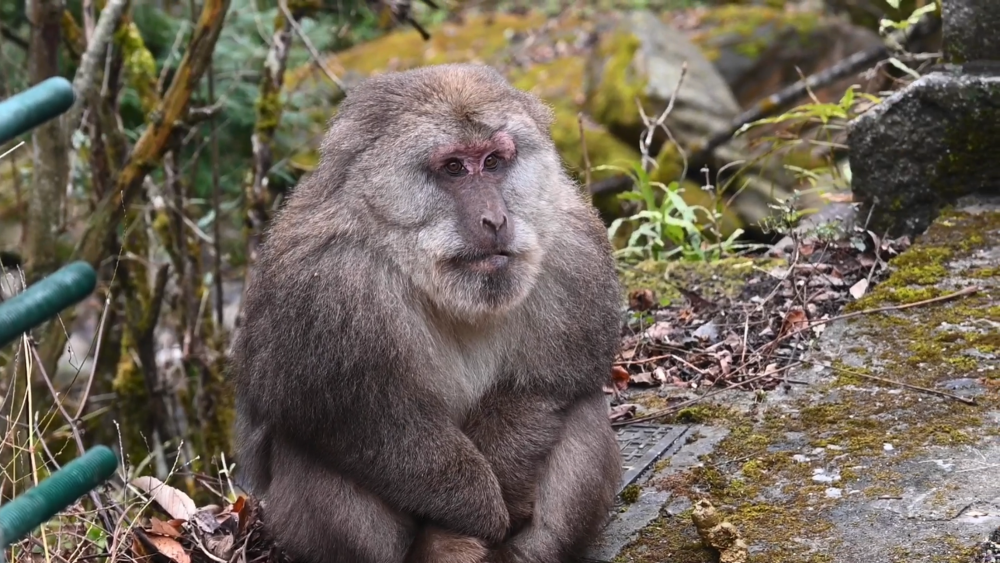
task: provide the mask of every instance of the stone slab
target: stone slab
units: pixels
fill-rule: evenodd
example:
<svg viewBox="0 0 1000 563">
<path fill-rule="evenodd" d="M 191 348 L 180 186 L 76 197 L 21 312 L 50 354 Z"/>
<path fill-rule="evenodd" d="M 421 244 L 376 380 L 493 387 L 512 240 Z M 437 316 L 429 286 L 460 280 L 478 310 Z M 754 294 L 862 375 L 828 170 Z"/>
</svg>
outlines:
<svg viewBox="0 0 1000 563">
<path fill-rule="evenodd" d="M 728 433 L 727 429 L 718 427 L 645 425 L 637 425 L 635 429 L 623 427 L 619 435 L 622 439 L 625 470 L 623 487 L 636 482 L 641 487 L 638 499 L 614 515 L 600 536 L 590 548 L 584 559 L 584 563 L 609 563 L 636 534 L 661 514 L 664 510 L 674 513 L 682 511 L 691 505 L 687 498 L 673 498 L 669 492 L 659 490 L 651 484 L 666 476 L 689 469 L 700 463 L 699 457 L 708 453 Z M 637 450 L 628 451 L 637 443 L 650 442 L 649 436 L 662 436 L 655 440 L 656 446 L 641 452 Z M 656 472 L 649 469 L 657 462 L 668 457 L 670 464 Z"/>
</svg>

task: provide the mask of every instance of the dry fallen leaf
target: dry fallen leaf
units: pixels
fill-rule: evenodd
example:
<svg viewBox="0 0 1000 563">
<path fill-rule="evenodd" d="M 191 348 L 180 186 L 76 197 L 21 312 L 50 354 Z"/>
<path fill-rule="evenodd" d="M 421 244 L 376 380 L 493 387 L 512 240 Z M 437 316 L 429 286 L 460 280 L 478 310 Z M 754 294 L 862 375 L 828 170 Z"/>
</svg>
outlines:
<svg viewBox="0 0 1000 563">
<path fill-rule="evenodd" d="M 215 556 L 227 561 L 232 557 L 235 538 L 231 535 L 224 535 L 222 536 L 209 536 L 205 538 L 205 548 Z"/>
<path fill-rule="evenodd" d="M 132 480 L 131 484 L 135 487 L 146 493 L 167 513 L 174 519 L 187 520 L 198 511 L 193 500 L 183 492 L 162 482 L 154 477 L 144 476 Z"/>
<path fill-rule="evenodd" d="M 652 374 L 653 378 L 657 383 L 662 385 L 664 383 L 668 380 L 668 376 L 667 371 L 663 366 L 659 366 L 654 369 Z"/>
<path fill-rule="evenodd" d="M 629 295 L 629 307 L 635 311 L 646 311 L 652 308 L 656 304 L 655 300 L 655 296 L 652 290 L 648 289 L 639 289 L 632 291 Z"/>
<path fill-rule="evenodd" d="M 671 324 L 668 322 L 656 322 L 645 331 L 645 335 L 650 341 L 657 342 L 664 342 L 668 341 L 668 337 L 672 330 Z"/>
<path fill-rule="evenodd" d="M 805 329 L 809 323 L 806 313 L 801 308 L 795 308 L 788 311 L 785 315 L 780 333 L 783 335 Z"/>
<path fill-rule="evenodd" d="M 630 377 L 629 373 L 623 366 L 613 366 L 612 371 L 612 378 L 616 389 L 623 390 L 627 388 L 629 383 Z"/>
<path fill-rule="evenodd" d="M 850 294 L 856 299 L 859 299 L 865 295 L 868 285 L 867 279 L 862 279 L 855 283 L 849 290 Z"/>
<path fill-rule="evenodd" d="M 190 557 L 178 541 L 172 538 L 163 536 L 155 536 L 148 536 L 149 542 L 162 554 L 179 563 L 191 563 Z"/>
<path fill-rule="evenodd" d="M 638 406 L 634 404 L 624 404 L 622 405 L 614 406 L 609 411 L 609 417 L 611 421 L 622 419 L 632 418 Z"/>
<path fill-rule="evenodd" d="M 212 534 L 218 529 L 220 525 L 216 518 L 212 510 L 206 510 L 202 509 L 193 515 L 190 520 L 193 523 L 205 534 Z"/>
<path fill-rule="evenodd" d="M 154 534 L 176 538 L 181 536 L 180 530 L 169 523 L 161 521 L 155 517 L 150 517 L 150 527 L 147 532 Z"/>
</svg>

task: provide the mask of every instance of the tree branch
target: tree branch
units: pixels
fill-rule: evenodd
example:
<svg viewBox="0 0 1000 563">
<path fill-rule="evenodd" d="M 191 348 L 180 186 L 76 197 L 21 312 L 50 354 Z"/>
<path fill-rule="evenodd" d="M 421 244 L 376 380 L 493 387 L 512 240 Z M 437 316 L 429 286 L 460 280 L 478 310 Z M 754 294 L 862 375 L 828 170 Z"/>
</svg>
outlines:
<svg viewBox="0 0 1000 563">
<path fill-rule="evenodd" d="M 69 177 L 69 161 L 66 155 L 66 141 L 64 137 L 60 118 L 55 118 L 35 128 L 32 132 L 34 155 L 32 188 L 29 194 L 24 246 L 26 251 L 28 282 L 33 282 L 56 268 L 57 256 L 54 252 L 66 185 Z M 61 18 L 64 7 L 63 0 L 28 0 L 26 10 L 32 23 L 28 64 L 29 81 L 33 85 L 59 74 L 58 53 L 61 40 Z"/>
<path fill-rule="evenodd" d="M 85 260 L 96 267 L 101 260 L 107 234 L 117 225 L 127 206 L 137 195 L 147 174 L 156 167 L 169 147 L 168 143 L 175 128 L 185 118 L 192 94 L 210 62 L 231 0 L 205 0 L 202 11 L 188 47 L 166 93 L 151 117 L 151 121 L 133 148 L 127 162 L 116 176 L 114 189 L 97 204 L 94 214 L 75 251 L 74 258 Z"/>
<path fill-rule="evenodd" d="M 272 142 L 274 134 L 280 122 L 283 109 L 280 95 L 284 80 L 291 41 L 292 19 L 283 13 L 275 21 L 269 50 L 264 61 L 256 106 L 256 120 L 251 140 L 253 156 L 253 170 L 245 189 L 245 211 L 248 227 L 247 238 L 247 266 L 255 262 L 257 249 L 270 215 L 270 206 L 273 199 L 270 193 L 267 176 L 273 163 Z"/>
<path fill-rule="evenodd" d="M 70 110 L 66 120 L 66 131 L 68 137 L 80 127 L 84 109 L 92 97 L 99 74 L 99 69 L 103 61 L 115 29 L 129 3 L 129 0 L 109 0 L 105 7 L 101 12 L 92 37 L 82 57 L 81 62 L 73 81 L 73 89 L 77 96 L 76 102 Z"/>
<path fill-rule="evenodd" d="M 28 42 L 24 39 L 17 35 L 13 32 L 4 27 L 0 27 L 0 36 L 14 44 L 20 48 L 24 50 L 28 50 Z"/>
<path fill-rule="evenodd" d="M 148 124 L 114 179 L 113 186 L 96 205 L 89 222 L 73 253 L 72 260 L 83 260 L 98 268 L 106 254 L 106 243 L 123 217 L 127 207 L 140 192 L 144 179 L 159 163 L 167 150 L 175 128 L 186 117 L 192 93 L 211 61 L 231 0 L 205 0 L 198 20 L 185 53 L 166 93 L 157 105 Z M 45 368 L 54 367 L 66 341 L 66 334 L 57 326 L 46 331 L 44 343 L 47 354 L 43 354 Z"/>
</svg>

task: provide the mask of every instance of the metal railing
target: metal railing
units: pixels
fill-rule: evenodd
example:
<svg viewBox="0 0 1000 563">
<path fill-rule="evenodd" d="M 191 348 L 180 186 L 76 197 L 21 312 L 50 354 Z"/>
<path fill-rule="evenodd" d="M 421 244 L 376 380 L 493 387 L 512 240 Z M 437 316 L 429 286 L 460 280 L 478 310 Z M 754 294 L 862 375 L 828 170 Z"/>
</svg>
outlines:
<svg viewBox="0 0 1000 563">
<path fill-rule="evenodd" d="M 9 545 L 20 540 L 45 522 L 111 477 L 118 466 L 117 456 L 107 446 L 98 445 L 51 474 L 37 485 L 0 507 L 0 563 L 4 560 Z M 96 285 L 96 272 L 87 262 L 74 262 L 63 267 L 0 304 L 0 348 L 16 340 L 24 333 L 55 317 L 62 310 L 78 303 L 92 293 Z M 75 101 L 72 85 L 64 78 L 54 77 L 0 102 L 0 144 L 5 143 L 68 111 Z"/>
</svg>

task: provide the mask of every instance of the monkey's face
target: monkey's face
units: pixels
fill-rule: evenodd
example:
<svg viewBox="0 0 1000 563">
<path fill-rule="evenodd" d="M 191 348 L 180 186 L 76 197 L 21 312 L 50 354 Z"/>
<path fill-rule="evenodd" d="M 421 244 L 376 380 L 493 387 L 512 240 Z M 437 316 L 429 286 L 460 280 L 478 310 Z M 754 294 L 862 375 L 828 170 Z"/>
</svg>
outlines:
<svg viewBox="0 0 1000 563">
<path fill-rule="evenodd" d="M 550 115 L 538 99 L 514 88 L 494 70 L 476 65 L 442 65 L 374 77 L 348 94 L 330 130 L 325 145 L 325 158 L 343 171 L 343 189 L 329 201 L 344 202 L 354 215 L 349 221 L 366 217 L 374 221 L 375 242 L 430 300 L 449 313 L 470 321 L 508 311 L 521 303 L 534 287 L 545 247 L 560 217 L 557 202 L 566 196 L 561 164 L 548 133 Z"/>
<path fill-rule="evenodd" d="M 538 176 L 526 181 L 526 175 L 532 172 L 530 143 L 518 143 L 523 136 L 517 126 L 494 122 L 493 126 L 477 127 L 471 125 L 429 135 L 429 150 L 422 151 L 424 158 L 414 176 L 423 178 L 411 187 L 414 196 L 409 211 L 419 216 L 420 227 L 412 231 L 414 252 L 408 262 L 415 281 L 443 309 L 473 319 L 481 315 L 504 312 L 520 303 L 534 285 L 542 253 L 529 204 L 539 205 L 537 189 Z"/>
<path fill-rule="evenodd" d="M 406 155 L 406 166 L 377 170 L 373 159 L 368 178 L 380 180 L 369 183 L 364 194 L 367 209 L 374 212 L 400 269 L 442 310 L 469 321 L 508 311 L 522 302 L 535 283 L 542 257 L 536 208 L 546 206 L 546 180 L 555 172 L 543 157 L 540 133 L 529 121 L 495 112 L 481 112 L 473 118 L 455 120 L 453 116 L 412 113 L 400 127 L 400 136 L 388 139 L 385 148 L 366 151 L 371 156 L 383 151 Z"/>
</svg>

